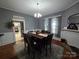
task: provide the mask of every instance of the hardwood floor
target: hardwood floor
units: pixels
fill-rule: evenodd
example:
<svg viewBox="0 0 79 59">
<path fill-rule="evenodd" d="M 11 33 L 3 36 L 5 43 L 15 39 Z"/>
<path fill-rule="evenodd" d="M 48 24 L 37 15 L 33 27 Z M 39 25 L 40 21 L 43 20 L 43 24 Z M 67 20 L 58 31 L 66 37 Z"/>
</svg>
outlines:
<svg viewBox="0 0 79 59">
<path fill-rule="evenodd" d="M 9 45 L 0 46 L 0 59 L 18 59 L 18 57 L 16 55 L 16 51 L 14 47 L 14 44 L 7 44 Z M 60 45 L 61 47 L 61 42 L 59 41 L 54 40 L 53 43 L 53 44 Z M 75 57 L 71 58 L 70 58 L 65 57 L 61 59 L 79 59 L 79 57 Z M 19 43 L 17 43 L 17 46 L 19 44 L 19 50 L 21 46 L 23 48 L 23 45 Z M 23 52 L 25 50 L 21 51 Z M 24 55 L 25 54 L 21 53 L 22 54 Z M 17 47 L 16 49 L 18 50 Z M 26 59 L 28 59 L 27 57 Z M 23 58 L 22 57 L 22 59 L 23 59 Z"/>
<path fill-rule="evenodd" d="M 16 54 L 14 47 L 14 44 L 10 44 L 2 46 L 0 48 L 0 59 L 17 59 Z"/>
</svg>

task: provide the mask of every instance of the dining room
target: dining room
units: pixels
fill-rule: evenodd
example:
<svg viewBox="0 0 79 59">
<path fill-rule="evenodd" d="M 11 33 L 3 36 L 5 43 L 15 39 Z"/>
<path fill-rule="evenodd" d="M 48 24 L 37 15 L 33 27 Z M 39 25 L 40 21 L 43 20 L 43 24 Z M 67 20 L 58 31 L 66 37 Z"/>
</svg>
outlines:
<svg viewBox="0 0 79 59">
<path fill-rule="evenodd" d="M 79 59 L 79 0 L 10 0 L 4 1 L 6 0 L 0 0 L 0 59 Z"/>
</svg>

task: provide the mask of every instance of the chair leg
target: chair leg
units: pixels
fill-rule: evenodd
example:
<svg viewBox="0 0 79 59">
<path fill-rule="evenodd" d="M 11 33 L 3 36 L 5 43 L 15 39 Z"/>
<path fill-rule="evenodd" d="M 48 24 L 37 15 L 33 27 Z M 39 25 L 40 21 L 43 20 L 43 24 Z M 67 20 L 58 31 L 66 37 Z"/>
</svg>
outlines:
<svg viewBox="0 0 79 59">
<path fill-rule="evenodd" d="M 48 53 L 47 49 L 47 45 L 45 49 L 46 49 L 46 57 L 47 55 L 47 51 Z"/>
<path fill-rule="evenodd" d="M 24 50 L 27 54 L 26 46 L 26 43 L 24 41 Z"/>
<path fill-rule="evenodd" d="M 50 54 L 51 52 L 51 43 L 50 45 Z"/>
<path fill-rule="evenodd" d="M 36 55 L 35 51 L 32 51 L 32 53 L 33 59 L 35 59 L 35 53 Z"/>
<path fill-rule="evenodd" d="M 26 49 L 26 42 L 24 42 L 24 45 Z"/>
<path fill-rule="evenodd" d="M 29 56 L 30 54 L 30 46 L 28 44 L 28 51 L 27 49 Z"/>
</svg>

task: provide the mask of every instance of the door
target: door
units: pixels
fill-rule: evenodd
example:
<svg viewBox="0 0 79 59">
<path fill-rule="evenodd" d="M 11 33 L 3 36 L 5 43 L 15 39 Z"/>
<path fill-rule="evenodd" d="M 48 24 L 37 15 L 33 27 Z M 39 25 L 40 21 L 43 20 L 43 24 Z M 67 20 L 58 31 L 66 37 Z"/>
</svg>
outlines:
<svg viewBox="0 0 79 59">
<path fill-rule="evenodd" d="M 14 29 L 15 37 L 16 41 L 22 40 L 23 36 L 22 38 L 22 26 L 21 25 L 22 23 L 18 21 L 14 21 L 13 23 L 14 25 Z"/>
</svg>

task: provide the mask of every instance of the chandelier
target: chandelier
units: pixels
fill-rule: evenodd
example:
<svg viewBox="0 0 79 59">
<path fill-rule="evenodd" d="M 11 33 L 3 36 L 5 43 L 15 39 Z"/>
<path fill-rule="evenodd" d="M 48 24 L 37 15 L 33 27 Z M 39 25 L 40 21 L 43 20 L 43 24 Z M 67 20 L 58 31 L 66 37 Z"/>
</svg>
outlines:
<svg viewBox="0 0 79 59">
<path fill-rule="evenodd" d="M 39 18 L 43 16 L 39 13 L 35 13 L 34 16 L 35 18 Z"/>
<path fill-rule="evenodd" d="M 35 14 L 34 12 L 34 17 L 37 18 L 43 17 L 42 16 L 42 14 L 38 12 L 36 12 Z M 37 8 L 38 6 L 39 7 L 39 3 L 37 3 Z M 38 8 L 38 9 L 39 9 L 39 8 Z"/>
</svg>

